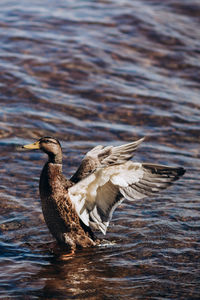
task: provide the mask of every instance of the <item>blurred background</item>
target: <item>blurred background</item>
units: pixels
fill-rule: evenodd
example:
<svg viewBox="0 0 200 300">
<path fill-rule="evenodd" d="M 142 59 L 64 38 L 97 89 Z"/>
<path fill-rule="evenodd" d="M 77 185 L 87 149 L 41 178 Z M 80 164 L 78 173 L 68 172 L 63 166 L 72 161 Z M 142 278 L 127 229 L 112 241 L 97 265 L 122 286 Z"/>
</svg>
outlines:
<svg viewBox="0 0 200 300">
<path fill-rule="evenodd" d="M 42 0 L 0 0 L 0 159 L 0 296 L 4 299 L 186 299 L 199 299 L 200 240 L 199 183 L 200 156 L 199 152 L 200 112 L 200 0 L 106 0 L 100 1 Z M 15 146 L 31 142 L 43 136 L 52 136 L 59 139 L 63 147 L 64 163 L 64 172 L 67 177 L 72 175 L 86 152 L 96 145 L 119 145 L 146 136 L 145 140 L 136 153 L 135 160 L 183 166 L 187 171 L 183 178 L 172 187 L 158 196 L 134 202 L 125 201 L 115 213 L 106 237 L 113 245 L 84 250 L 68 261 L 60 262 L 51 252 L 48 246 L 53 240 L 43 220 L 38 191 L 39 176 L 46 157 L 41 152 L 19 152 Z"/>
</svg>

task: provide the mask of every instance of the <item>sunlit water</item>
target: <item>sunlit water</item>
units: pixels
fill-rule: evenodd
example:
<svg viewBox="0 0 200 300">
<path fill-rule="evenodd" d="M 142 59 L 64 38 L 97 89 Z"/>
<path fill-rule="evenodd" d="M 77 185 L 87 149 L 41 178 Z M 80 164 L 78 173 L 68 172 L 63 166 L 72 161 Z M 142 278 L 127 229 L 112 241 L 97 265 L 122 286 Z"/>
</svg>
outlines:
<svg viewBox="0 0 200 300">
<path fill-rule="evenodd" d="M 200 234 L 200 193 L 199 182 L 200 156 L 199 152 L 200 120 L 200 4 L 198 0 L 156 1 L 113 0 L 103 1 L 48 1 L 2 0 L 0 4 L 0 144 L 1 151 L 0 192 L 0 228 L 1 232 L 0 249 L 0 297 L 4 299 L 199 299 L 200 291 Z M 41 211 L 38 189 L 38 179 L 46 157 L 38 152 L 28 153 L 16 151 L 15 145 L 30 142 L 40 137 L 49 135 L 58 138 L 62 143 L 64 155 L 64 171 L 67 177 L 75 171 L 84 153 L 96 145 L 117 145 L 145 136 L 146 140 L 137 152 L 134 160 L 184 166 L 187 171 L 183 178 L 172 187 L 155 198 L 147 198 L 134 202 L 125 201 L 115 213 L 106 237 L 109 242 L 103 246 L 78 252 L 69 260 L 61 261 L 49 250 L 53 239 L 46 228 Z"/>
</svg>

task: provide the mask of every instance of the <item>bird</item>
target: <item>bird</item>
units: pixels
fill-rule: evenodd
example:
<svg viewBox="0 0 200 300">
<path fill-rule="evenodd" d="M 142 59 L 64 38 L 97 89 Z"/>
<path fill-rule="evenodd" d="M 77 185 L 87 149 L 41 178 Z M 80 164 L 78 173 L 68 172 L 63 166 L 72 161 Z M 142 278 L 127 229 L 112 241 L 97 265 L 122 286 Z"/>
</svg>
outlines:
<svg viewBox="0 0 200 300">
<path fill-rule="evenodd" d="M 174 167 L 151 163 L 134 162 L 132 159 L 138 146 L 144 141 L 144 138 L 128 143 L 117 146 L 106 146 L 98 145 L 88 152 L 83 158 L 79 167 L 70 179 L 65 178 L 62 169 L 62 150 L 60 142 L 56 138 L 50 137 L 43 137 L 33 143 L 22 146 L 23 149 L 30 150 L 40 150 L 47 154 L 48 159 L 43 168 L 40 176 L 39 187 L 42 209 L 45 221 L 49 230 L 59 245 L 65 247 L 65 249 L 74 253 L 78 249 L 82 249 L 88 247 L 94 247 L 100 244 L 101 240 L 96 235 L 96 230 L 105 235 L 113 214 L 115 210 L 124 199 L 131 201 L 153 196 L 160 191 L 165 189 L 182 176 L 185 172 L 184 167 Z"/>
</svg>

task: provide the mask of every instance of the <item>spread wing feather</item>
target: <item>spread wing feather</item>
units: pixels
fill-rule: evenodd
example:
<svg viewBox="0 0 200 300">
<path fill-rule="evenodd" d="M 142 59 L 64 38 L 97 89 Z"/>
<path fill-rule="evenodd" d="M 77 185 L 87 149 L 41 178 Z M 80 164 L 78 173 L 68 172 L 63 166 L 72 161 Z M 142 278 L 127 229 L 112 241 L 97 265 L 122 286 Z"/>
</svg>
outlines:
<svg viewBox="0 0 200 300">
<path fill-rule="evenodd" d="M 96 147 L 89 151 L 83 159 L 80 166 L 79 167 L 75 173 L 71 178 L 70 180 L 75 183 L 79 182 L 81 180 L 92 173 L 93 172 L 98 168 L 106 167 L 112 165 L 123 164 L 134 156 L 134 153 L 140 144 L 143 142 L 144 138 L 142 138 L 138 140 L 127 144 L 114 147 L 115 146 L 107 146 L 105 147 L 101 145 L 96 146 Z"/>
<path fill-rule="evenodd" d="M 101 230 L 105 234 L 113 213 L 117 206 L 123 201 L 124 197 L 130 200 L 140 199 L 146 196 L 151 196 L 160 191 L 168 187 L 174 181 L 184 174 L 184 168 L 169 167 L 160 165 L 135 163 L 131 161 L 127 161 L 126 163 L 119 165 L 112 165 L 108 167 L 98 169 L 92 174 L 88 176 L 73 186 L 68 189 L 70 198 L 80 218 L 84 224 L 93 228 Z"/>
</svg>

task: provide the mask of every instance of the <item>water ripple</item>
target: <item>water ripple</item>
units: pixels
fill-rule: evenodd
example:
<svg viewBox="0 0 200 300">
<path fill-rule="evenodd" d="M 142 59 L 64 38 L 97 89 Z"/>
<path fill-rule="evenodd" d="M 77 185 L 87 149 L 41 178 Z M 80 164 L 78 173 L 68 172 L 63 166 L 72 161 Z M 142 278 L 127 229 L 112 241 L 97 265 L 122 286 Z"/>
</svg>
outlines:
<svg viewBox="0 0 200 300">
<path fill-rule="evenodd" d="M 200 6 L 198 0 L 186 1 L 145 1 L 131 0 L 77 1 L 33 1 L 27 5 L 27 1 L 1 0 L 0 7 L 1 50 L 0 57 L 0 145 L 1 150 L 0 219 L 0 270 L 1 298 L 66 299 L 199 299 L 199 234 L 200 224 L 199 201 L 200 197 L 199 186 L 199 142 L 200 118 L 199 85 L 200 63 L 200 33 L 199 28 Z M 110 243 L 100 247 L 79 252 L 70 260 L 63 262 L 52 254 L 53 241 L 44 222 L 39 199 L 38 184 L 40 172 L 45 159 L 44 154 L 19 151 L 21 145 L 43 136 L 55 136 L 62 142 L 64 157 L 64 172 L 68 177 L 75 171 L 85 152 L 97 145 L 117 145 L 146 135 L 145 141 L 135 156 L 136 161 L 150 161 L 170 165 L 182 165 L 188 170 L 182 180 L 156 198 L 147 198 L 133 203 L 125 201 L 116 212 L 106 237 Z"/>
</svg>

